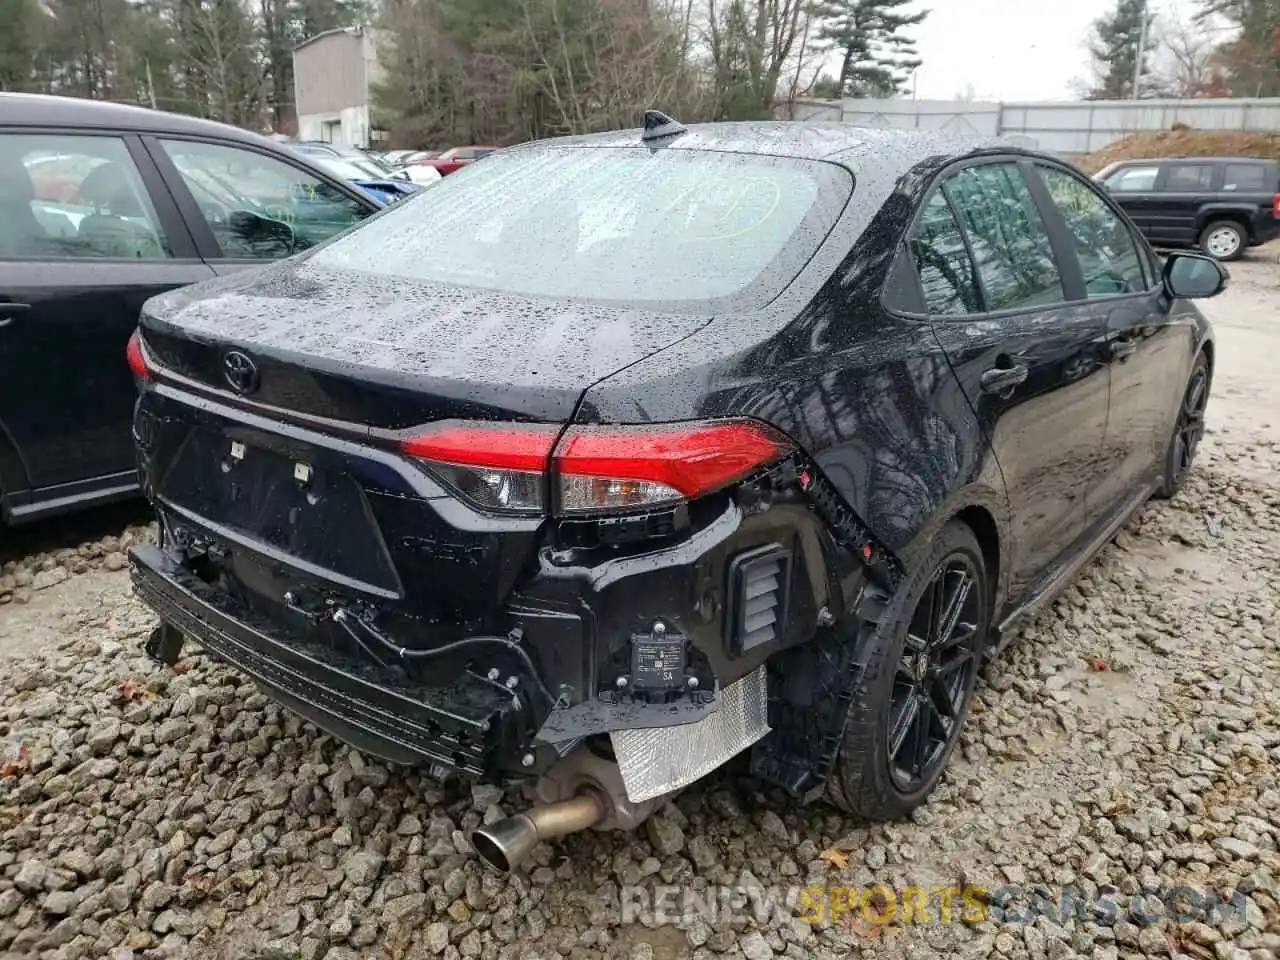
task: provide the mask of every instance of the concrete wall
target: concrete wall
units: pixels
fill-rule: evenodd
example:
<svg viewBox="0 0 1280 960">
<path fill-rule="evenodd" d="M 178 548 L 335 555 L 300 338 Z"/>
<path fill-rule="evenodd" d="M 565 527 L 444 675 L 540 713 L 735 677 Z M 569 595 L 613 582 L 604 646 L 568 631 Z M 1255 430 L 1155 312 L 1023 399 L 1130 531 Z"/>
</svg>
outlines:
<svg viewBox="0 0 1280 960">
<path fill-rule="evenodd" d="M 295 95 L 299 139 L 324 140 L 345 145 L 370 146 L 371 133 L 369 107 L 370 87 L 383 75 L 378 62 L 374 33 L 361 28 L 329 31 L 308 40 L 296 48 L 293 55 Z"/>
<path fill-rule="evenodd" d="M 1280 132 L 1280 98 L 1238 100 L 1164 100 L 1048 102 L 977 102 L 894 99 L 886 100 L 798 101 L 792 112 L 793 119 L 814 121 L 835 120 L 869 126 L 940 129 L 983 136 L 1001 136 L 1027 146 L 1066 156 L 1088 153 L 1135 132 L 1168 130 L 1176 122 L 1200 129 L 1265 132 Z"/>
<path fill-rule="evenodd" d="M 370 128 L 369 109 L 367 104 L 333 111 L 298 115 L 298 140 L 320 140 L 346 146 L 370 146 Z"/>
</svg>

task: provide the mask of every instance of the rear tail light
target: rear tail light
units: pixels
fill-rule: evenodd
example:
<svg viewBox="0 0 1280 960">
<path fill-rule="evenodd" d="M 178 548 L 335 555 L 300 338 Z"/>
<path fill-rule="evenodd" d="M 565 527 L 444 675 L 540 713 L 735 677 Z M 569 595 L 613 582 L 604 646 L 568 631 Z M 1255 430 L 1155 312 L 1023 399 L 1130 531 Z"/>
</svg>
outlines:
<svg viewBox="0 0 1280 960">
<path fill-rule="evenodd" d="M 1273 217 L 1280 220 L 1280 193 L 1276 193 L 1273 199 Z"/>
<path fill-rule="evenodd" d="M 562 512 L 571 513 L 638 508 L 693 499 L 722 488 L 746 476 L 789 451 L 791 446 L 774 432 L 752 420 L 636 427 L 577 427 L 568 429 L 555 451 L 553 470 L 559 481 L 559 505 Z"/>
<path fill-rule="evenodd" d="M 130 369 L 135 377 L 142 380 L 149 379 L 150 374 L 142 347 L 139 333 L 136 328 L 128 340 L 126 351 L 126 358 Z"/>
<path fill-rule="evenodd" d="M 563 431 L 554 426 L 507 424 L 502 425 L 446 423 L 401 442 L 401 452 L 428 462 L 431 470 L 479 507 L 494 511 L 536 515 L 544 512 L 548 497 L 544 481 L 549 475 L 554 481 L 555 512 L 574 515 L 656 508 L 696 498 L 726 487 L 792 451 L 789 441 L 763 424 L 746 419 L 650 426 L 576 426 Z"/>
<path fill-rule="evenodd" d="M 429 463 L 434 472 L 464 497 L 483 509 L 501 512 L 536 514 L 543 512 L 545 501 L 543 480 L 552 451 L 561 428 L 555 425 L 533 425 L 444 422 L 422 434 L 400 441 L 401 452 Z"/>
</svg>

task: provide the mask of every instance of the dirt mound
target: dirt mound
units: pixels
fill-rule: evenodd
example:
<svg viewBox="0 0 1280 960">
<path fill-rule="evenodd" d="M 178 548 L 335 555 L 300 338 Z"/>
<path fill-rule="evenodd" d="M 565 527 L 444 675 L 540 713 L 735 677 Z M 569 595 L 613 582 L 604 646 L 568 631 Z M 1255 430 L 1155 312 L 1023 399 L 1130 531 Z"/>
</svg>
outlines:
<svg viewBox="0 0 1280 960">
<path fill-rule="evenodd" d="M 1095 173 L 1111 163 L 1122 160 L 1195 156 L 1250 156 L 1280 159 L 1280 135 L 1272 134 L 1179 129 L 1167 131 L 1142 133 L 1132 135 L 1115 142 L 1100 150 L 1076 159 L 1075 164 L 1088 173 Z"/>
</svg>

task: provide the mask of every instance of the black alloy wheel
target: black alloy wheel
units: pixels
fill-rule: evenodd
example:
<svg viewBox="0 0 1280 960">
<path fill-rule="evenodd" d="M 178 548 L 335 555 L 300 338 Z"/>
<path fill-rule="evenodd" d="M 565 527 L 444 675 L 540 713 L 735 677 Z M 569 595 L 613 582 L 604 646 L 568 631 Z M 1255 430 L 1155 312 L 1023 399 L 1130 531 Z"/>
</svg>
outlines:
<svg viewBox="0 0 1280 960">
<path fill-rule="evenodd" d="M 1210 383 L 1207 362 L 1201 354 L 1193 366 L 1192 372 L 1176 415 L 1165 467 L 1163 484 L 1156 493 L 1157 498 L 1166 499 L 1175 495 L 1185 482 L 1204 434 L 1204 421 Z"/>
<path fill-rule="evenodd" d="M 890 772 L 899 789 L 908 794 L 935 777 L 959 729 L 980 661 L 976 641 L 982 604 L 977 589 L 981 578 L 970 557 L 959 551 L 947 558 L 937 571 L 917 605 L 894 680 L 887 734 Z"/>
<path fill-rule="evenodd" d="M 939 531 L 915 570 L 889 599 L 877 623 L 871 625 L 856 642 L 870 644 L 865 668 L 854 690 L 842 746 L 825 792 L 828 800 L 845 811 L 870 820 L 898 820 L 926 801 L 940 778 L 958 742 L 981 667 L 990 625 L 992 593 L 982 549 L 969 526 L 953 519 Z"/>
</svg>

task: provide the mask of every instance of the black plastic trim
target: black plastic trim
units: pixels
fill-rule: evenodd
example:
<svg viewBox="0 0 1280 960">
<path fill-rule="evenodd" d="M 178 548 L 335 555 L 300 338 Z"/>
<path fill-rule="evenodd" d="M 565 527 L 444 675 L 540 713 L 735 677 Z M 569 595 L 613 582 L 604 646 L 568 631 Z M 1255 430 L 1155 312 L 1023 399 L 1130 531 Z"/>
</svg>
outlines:
<svg viewBox="0 0 1280 960">
<path fill-rule="evenodd" d="M 729 588 L 726 595 L 731 599 L 731 606 L 725 618 L 726 640 L 729 651 L 736 656 L 779 640 L 788 617 L 793 554 L 791 550 L 779 544 L 769 544 L 739 553 L 729 562 L 727 571 Z M 776 569 L 777 585 L 772 591 L 774 598 L 774 620 L 767 633 L 756 636 L 748 623 L 750 598 L 747 594 L 753 574 L 772 568 Z"/>
</svg>

